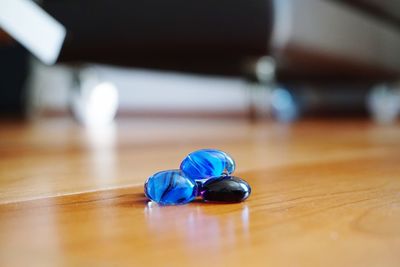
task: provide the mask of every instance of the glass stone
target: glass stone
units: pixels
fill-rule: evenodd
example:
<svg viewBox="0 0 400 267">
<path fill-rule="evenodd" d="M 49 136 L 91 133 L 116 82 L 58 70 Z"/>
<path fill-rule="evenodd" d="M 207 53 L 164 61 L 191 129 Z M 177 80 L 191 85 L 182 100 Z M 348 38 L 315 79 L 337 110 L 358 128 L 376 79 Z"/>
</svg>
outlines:
<svg viewBox="0 0 400 267">
<path fill-rule="evenodd" d="M 202 184 L 199 195 L 206 201 L 215 202 L 227 202 L 225 203 L 239 202 L 243 201 L 249 197 L 251 193 L 251 188 L 247 182 L 242 179 L 238 177 L 232 176 L 221 176 L 223 177 L 209 179 L 209 180 Z"/>
<path fill-rule="evenodd" d="M 146 195 L 149 199 L 162 205 L 174 205 L 183 204 L 187 203 L 191 201 L 196 197 L 197 193 L 197 187 L 195 181 L 189 178 L 185 177 L 183 173 L 179 170 L 168 170 L 156 173 L 148 178 L 144 186 L 144 190 Z"/>
<path fill-rule="evenodd" d="M 214 149 L 203 149 L 192 152 L 181 162 L 180 168 L 186 176 L 191 178 L 197 180 L 207 179 L 211 177 L 218 177 L 224 175 L 224 174 L 229 175 L 233 173 L 235 169 L 235 163 L 233 159 L 226 153 L 222 151 Z"/>
</svg>

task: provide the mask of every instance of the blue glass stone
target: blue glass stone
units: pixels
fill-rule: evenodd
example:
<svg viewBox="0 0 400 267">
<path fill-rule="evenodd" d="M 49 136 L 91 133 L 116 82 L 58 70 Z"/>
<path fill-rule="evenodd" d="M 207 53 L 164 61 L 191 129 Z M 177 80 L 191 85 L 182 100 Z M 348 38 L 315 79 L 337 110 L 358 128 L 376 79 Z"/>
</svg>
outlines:
<svg viewBox="0 0 400 267">
<path fill-rule="evenodd" d="M 162 171 L 155 174 L 148 178 L 144 186 L 144 190 L 147 197 L 151 200 L 160 204 L 165 205 L 172 205 L 183 204 L 187 203 L 191 201 L 196 197 L 197 189 L 196 183 L 192 179 L 185 177 L 183 173 L 179 170 L 168 170 L 166 171 Z"/>
<path fill-rule="evenodd" d="M 210 179 L 203 183 L 200 190 L 200 194 L 203 200 L 213 202 L 223 202 L 228 203 L 239 202 L 243 201 L 249 197 L 251 193 L 251 188 L 247 182 L 242 179 L 238 177 L 232 176 L 222 176 L 222 177 Z"/>
<path fill-rule="evenodd" d="M 203 149 L 192 152 L 181 162 L 180 168 L 186 176 L 196 180 L 207 179 L 211 177 L 218 177 L 224 175 L 229 175 L 233 173 L 235 169 L 235 163 L 233 159 L 226 153 L 222 151 L 214 149 Z"/>
</svg>

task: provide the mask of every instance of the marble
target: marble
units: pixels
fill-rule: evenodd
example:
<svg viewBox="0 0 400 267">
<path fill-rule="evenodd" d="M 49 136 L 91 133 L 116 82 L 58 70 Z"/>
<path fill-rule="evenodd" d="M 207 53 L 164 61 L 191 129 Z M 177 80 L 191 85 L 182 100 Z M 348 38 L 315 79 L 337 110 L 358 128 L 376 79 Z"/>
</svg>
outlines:
<svg viewBox="0 0 400 267">
<path fill-rule="evenodd" d="M 151 200 L 159 204 L 164 205 L 175 205 L 184 204 L 192 201 L 197 195 L 197 186 L 195 181 L 187 177 L 179 170 L 168 170 L 156 173 L 148 178 L 144 186 L 145 195 Z"/>
<path fill-rule="evenodd" d="M 181 163 L 180 168 L 185 175 L 195 180 L 200 180 L 207 179 L 211 177 L 218 177 L 224 175 L 228 175 L 232 174 L 235 170 L 236 165 L 232 157 L 226 153 L 220 150 L 214 149 L 202 149 L 193 152 L 186 156 Z"/>
<path fill-rule="evenodd" d="M 251 192 L 251 188 L 249 184 L 241 178 L 233 176 L 224 176 L 216 178 L 211 178 L 201 185 L 200 191 L 199 195 L 203 198 L 204 201 L 213 202 L 223 202 L 227 203 L 240 202 L 246 200 L 250 196 Z"/>
</svg>

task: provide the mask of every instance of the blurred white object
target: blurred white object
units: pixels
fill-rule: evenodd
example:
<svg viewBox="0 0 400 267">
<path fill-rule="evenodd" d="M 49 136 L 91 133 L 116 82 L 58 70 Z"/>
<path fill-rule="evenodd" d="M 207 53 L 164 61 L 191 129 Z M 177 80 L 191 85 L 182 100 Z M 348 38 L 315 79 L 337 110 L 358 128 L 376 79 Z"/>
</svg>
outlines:
<svg viewBox="0 0 400 267">
<path fill-rule="evenodd" d="M 45 112 L 60 112 L 64 113 L 68 112 L 69 104 L 70 91 L 73 86 L 73 73 L 72 68 L 62 64 L 58 64 L 51 66 L 46 66 L 37 60 L 33 59 L 31 61 L 31 69 L 28 81 L 29 88 L 28 93 L 28 113 L 32 118 Z"/>
<path fill-rule="evenodd" d="M 145 70 L 97 65 L 88 65 L 87 67 L 95 70 L 102 79 L 113 82 L 118 87 L 120 98 L 120 107 L 122 111 L 144 113 L 169 113 L 243 113 L 248 111 L 248 106 L 247 93 L 244 80 L 239 78 L 212 76 L 188 74 L 173 72 L 149 70 Z"/>
<path fill-rule="evenodd" d="M 55 63 L 59 55 L 66 33 L 65 27 L 63 26 L 38 6 L 32 0 L 0 0 L 0 27 L 20 43 L 44 63 L 50 65 Z"/>
<path fill-rule="evenodd" d="M 272 91 L 271 89 L 272 85 L 264 83 L 254 82 L 256 83 L 249 83 L 248 87 L 249 93 L 249 99 L 252 111 L 254 114 L 256 119 L 266 118 L 270 116 L 271 115 L 272 105 L 271 100 Z"/>
<path fill-rule="evenodd" d="M 71 96 L 70 89 L 77 86 L 73 84 L 73 73 L 90 71 L 96 78 L 98 83 L 106 81 L 114 84 L 118 91 L 120 112 L 127 114 L 205 114 L 248 114 L 249 108 L 249 93 L 244 79 L 228 77 L 206 76 L 168 72 L 115 67 L 93 64 L 88 64 L 77 68 L 60 64 L 52 66 L 46 66 L 33 60 L 30 83 L 30 100 L 33 107 L 33 112 L 38 115 L 48 112 L 53 113 L 65 113 L 69 107 L 68 97 Z M 80 81 L 82 76 L 78 75 Z"/>
<path fill-rule="evenodd" d="M 254 116 L 258 119 L 268 117 L 271 115 L 271 108 L 272 110 L 271 101 L 271 94 L 272 90 L 275 86 L 275 80 L 276 64 L 273 58 L 268 56 L 264 56 L 257 59 L 255 66 L 254 71 L 256 82 L 250 82 L 248 88 L 249 86 L 249 99 L 252 111 Z"/>
<path fill-rule="evenodd" d="M 76 118 L 82 123 L 87 126 L 102 126 L 110 124 L 113 120 L 118 109 L 118 91 L 116 87 L 113 83 L 106 81 L 101 81 L 94 70 L 88 69 L 79 72 L 79 82 L 77 88 L 75 88 L 72 95 L 71 104 L 72 110 Z"/>
<path fill-rule="evenodd" d="M 258 59 L 256 63 L 255 72 L 258 82 L 266 84 L 270 84 L 274 82 L 276 73 L 276 63 L 274 59 L 272 57 L 268 56 L 263 56 Z"/>
<path fill-rule="evenodd" d="M 374 120 L 379 123 L 386 124 L 393 123 L 397 118 L 399 114 L 400 110 L 400 93 L 399 86 L 379 85 L 374 87 L 371 92 L 368 98 L 368 107 Z"/>
</svg>

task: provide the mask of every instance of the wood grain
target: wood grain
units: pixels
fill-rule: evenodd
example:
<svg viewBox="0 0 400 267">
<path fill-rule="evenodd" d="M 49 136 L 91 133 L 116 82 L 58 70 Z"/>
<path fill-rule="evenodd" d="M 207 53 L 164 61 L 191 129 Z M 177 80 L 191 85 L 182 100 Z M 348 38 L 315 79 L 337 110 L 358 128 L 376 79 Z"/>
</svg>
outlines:
<svg viewBox="0 0 400 267">
<path fill-rule="evenodd" d="M 263 266 L 400 266 L 400 126 L 377 126 L 365 121 L 316 121 L 302 122 L 291 126 L 271 123 L 249 123 L 245 121 L 178 120 L 120 120 L 113 128 L 92 133 L 67 120 L 54 119 L 27 124 L 23 123 L 3 122 L 0 126 L 0 266 Z M 185 154 L 199 147 L 217 147 L 232 153 L 238 164 L 237 175 L 247 179 L 253 189 L 252 196 L 245 202 L 237 204 L 213 204 L 198 202 L 176 207 L 162 207 L 148 203 L 143 194 L 142 184 L 146 177 L 158 170 L 176 167 Z"/>
</svg>

